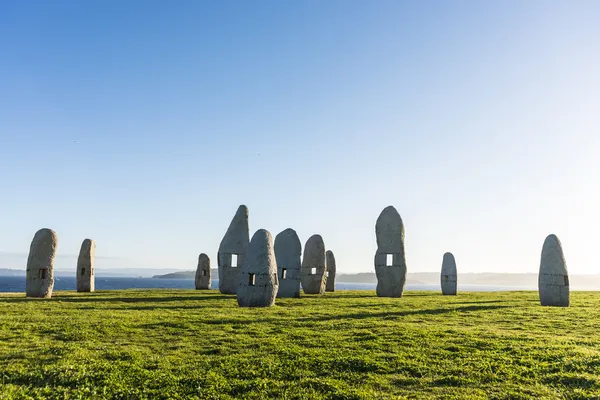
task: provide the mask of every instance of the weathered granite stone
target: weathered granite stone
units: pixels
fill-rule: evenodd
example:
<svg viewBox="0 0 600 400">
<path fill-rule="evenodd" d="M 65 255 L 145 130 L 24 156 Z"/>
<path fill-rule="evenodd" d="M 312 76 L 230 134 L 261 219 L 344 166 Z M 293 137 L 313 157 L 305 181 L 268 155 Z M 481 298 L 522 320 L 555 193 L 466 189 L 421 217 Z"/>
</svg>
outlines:
<svg viewBox="0 0 600 400">
<path fill-rule="evenodd" d="M 53 230 L 44 228 L 38 231 L 33 238 L 30 248 L 26 271 L 26 297 L 50 298 L 52 294 L 54 282 L 54 275 L 53 271 L 55 255 L 58 242 L 57 235 Z"/>
<path fill-rule="evenodd" d="M 444 254 L 441 272 L 441 287 L 443 295 L 457 295 L 457 271 L 455 259 L 452 253 L 448 252 Z"/>
<path fill-rule="evenodd" d="M 219 289 L 222 294 L 236 294 L 239 283 L 240 266 L 244 263 L 246 253 L 246 249 L 249 243 L 249 233 L 248 208 L 244 205 L 240 205 L 235 215 L 232 220 L 228 229 L 220 244 L 217 257 L 219 280 Z M 232 265 L 233 255 L 237 256 L 237 260 L 236 265 Z"/>
<path fill-rule="evenodd" d="M 326 283 L 326 269 L 327 271 L 325 246 L 321 236 L 317 234 L 310 237 L 306 243 L 303 255 L 301 271 L 301 282 L 303 290 L 306 294 L 324 294 Z"/>
<path fill-rule="evenodd" d="M 538 284 L 540 301 L 542 306 L 555 306 L 568 307 L 570 304 L 570 294 L 568 273 L 566 263 L 562 249 L 561 243 L 556 235 L 552 234 L 546 238 L 542 249 Z"/>
<path fill-rule="evenodd" d="M 272 237 L 270 233 L 264 229 L 260 229 L 253 236 L 247 248 L 246 258 L 240 269 L 240 279 L 237 291 L 237 302 L 240 307 L 268 307 L 273 305 L 278 291 L 278 286 L 277 267 Z"/>
<path fill-rule="evenodd" d="M 294 230 L 288 228 L 277 235 L 275 239 L 274 246 L 279 282 L 279 287 L 277 297 L 286 298 L 295 298 L 300 297 L 301 258 L 302 247 L 299 238 Z"/>
<path fill-rule="evenodd" d="M 388 206 L 381 213 L 377 220 L 375 229 L 376 233 L 377 245 L 378 247 L 374 259 L 377 281 L 376 294 L 380 297 L 402 297 L 404 288 L 406 282 L 407 268 L 405 259 L 404 242 L 404 226 L 401 218 L 396 209 L 392 206 Z M 388 254 L 392 258 L 391 263 L 387 262 Z"/>
<path fill-rule="evenodd" d="M 326 265 L 327 269 L 326 278 L 326 292 L 335 292 L 336 263 L 335 258 L 332 250 L 328 250 L 326 253 Z"/>
<path fill-rule="evenodd" d="M 211 285 L 211 279 L 210 258 L 204 253 L 199 255 L 197 270 L 195 277 L 195 289 L 199 290 L 203 290 L 210 289 Z"/>
<path fill-rule="evenodd" d="M 96 245 L 94 240 L 86 239 L 82 243 L 77 263 L 76 278 L 76 282 L 77 292 L 94 292 L 95 288 L 95 249 Z"/>
</svg>

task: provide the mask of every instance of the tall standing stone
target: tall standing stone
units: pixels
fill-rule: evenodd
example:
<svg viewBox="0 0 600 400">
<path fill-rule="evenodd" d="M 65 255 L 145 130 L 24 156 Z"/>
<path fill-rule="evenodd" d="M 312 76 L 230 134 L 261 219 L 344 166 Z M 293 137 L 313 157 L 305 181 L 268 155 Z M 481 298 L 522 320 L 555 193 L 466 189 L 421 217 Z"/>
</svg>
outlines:
<svg viewBox="0 0 600 400">
<path fill-rule="evenodd" d="M 26 276 L 26 297 L 50 298 L 52 294 L 54 282 L 54 262 L 58 240 L 56 233 L 53 230 L 44 228 L 38 231 L 33 238 L 31 245 L 27 263 Z"/>
<path fill-rule="evenodd" d="M 279 283 L 279 287 L 277 297 L 284 298 L 300 298 L 301 257 L 302 247 L 296 232 L 292 229 L 288 228 L 277 235 L 275 239 L 274 248 L 277 265 Z"/>
<path fill-rule="evenodd" d="M 396 209 L 392 206 L 388 206 L 383 210 L 378 218 L 375 226 L 377 245 L 377 250 L 374 259 L 377 281 L 376 294 L 380 297 L 402 297 L 404 288 L 406 281 L 407 269 L 405 257 L 404 242 L 404 226 L 401 218 Z"/>
<path fill-rule="evenodd" d="M 443 259 L 441 273 L 441 287 L 443 295 L 457 295 L 457 271 L 455 259 L 452 253 L 448 252 L 444 254 Z"/>
<path fill-rule="evenodd" d="M 546 238 L 542 248 L 539 275 L 538 281 L 540 302 L 542 306 L 553 306 L 568 307 L 570 304 L 570 294 L 568 272 L 562 248 L 561 243 L 556 235 L 552 234 Z"/>
<path fill-rule="evenodd" d="M 240 307 L 268 307 L 273 305 L 278 291 L 278 286 L 277 267 L 272 237 L 268 230 L 260 229 L 253 236 L 247 249 L 246 258 L 240 269 L 240 279 L 237 291 L 237 302 Z"/>
<path fill-rule="evenodd" d="M 327 268 L 326 279 L 326 292 L 334 292 L 335 290 L 336 267 L 336 263 L 334 255 L 332 251 L 328 250 L 326 253 L 326 264 Z"/>
<path fill-rule="evenodd" d="M 301 282 L 303 290 L 307 294 L 322 294 L 325 292 L 326 280 L 326 270 L 327 270 L 325 246 L 322 237 L 317 234 L 310 237 L 306 243 L 303 255 L 301 273 Z"/>
<path fill-rule="evenodd" d="M 197 270 L 195 276 L 195 289 L 200 290 L 205 290 L 210 289 L 211 285 L 211 278 L 210 259 L 204 252 L 199 255 Z"/>
<path fill-rule="evenodd" d="M 249 233 L 248 208 L 244 205 L 240 205 L 235 215 L 232 220 L 228 229 L 220 244 L 217 258 L 219 278 L 219 289 L 222 294 L 236 294 L 239 283 L 240 266 L 244 263 L 246 253 L 246 249 L 249 243 Z"/>
<path fill-rule="evenodd" d="M 95 249 L 96 245 L 94 240 L 86 239 L 82 243 L 77 263 L 76 282 L 77 292 L 94 292 L 95 288 Z"/>
</svg>

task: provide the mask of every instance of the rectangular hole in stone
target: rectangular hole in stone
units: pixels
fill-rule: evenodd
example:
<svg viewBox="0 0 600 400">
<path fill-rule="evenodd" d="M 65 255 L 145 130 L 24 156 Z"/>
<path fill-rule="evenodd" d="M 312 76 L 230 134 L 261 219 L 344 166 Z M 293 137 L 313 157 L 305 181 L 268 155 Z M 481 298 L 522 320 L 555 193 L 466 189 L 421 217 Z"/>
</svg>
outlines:
<svg viewBox="0 0 600 400">
<path fill-rule="evenodd" d="M 231 257 L 231 267 L 238 267 L 238 255 L 236 254 L 232 254 Z"/>
<path fill-rule="evenodd" d="M 316 275 L 316 267 L 312 267 L 310 270 L 310 275 Z"/>
<path fill-rule="evenodd" d="M 202 270 L 202 276 L 207 276 L 207 271 L 206 270 Z"/>
<path fill-rule="evenodd" d="M 45 268 L 39 270 L 39 278 L 42 279 L 46 279 L 47 277 L 47 271 L 49 271 Z"/>
<path fill-rule="evenodd" d="M 386 266 L 392 266 L 393 264 L 393 254 L 386 254 Z"/>
<path fill-rule="evenodd" d="M 80 275 L 83 276 L 85 275 L 85 268 L 81 268 L 81 270 Z"/>
<path fill-rule="evenodd" d="M 329 277 L 329 271 L 327 271 L 326 274 L 327 277 Z"/>
<path fill-rule="evenodd" d="M 281 279 L 284 280 L 286 279 L 287 275 L 287 270 L 286 268 L 282 268 L 282 275 Z"/>
<path fill-rule="evenodd" d="M 249 278 L 248 285 L 251 286 L 255 286 L 255 274 L 253 273 L 249 273 Z"/>
<path fill-rule="evenodd" d="M 448 282 L 449 280 L 449 276 L 448 275 L 444 275 L 444 282 Z"/>
</svg>

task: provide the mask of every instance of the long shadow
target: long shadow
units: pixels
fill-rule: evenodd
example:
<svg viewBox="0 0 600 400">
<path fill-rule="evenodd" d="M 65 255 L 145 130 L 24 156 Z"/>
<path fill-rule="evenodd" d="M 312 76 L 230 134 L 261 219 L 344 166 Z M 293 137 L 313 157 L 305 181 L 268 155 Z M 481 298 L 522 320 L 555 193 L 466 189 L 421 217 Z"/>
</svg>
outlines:
<svg viewBox="0 0 600 400">
<path fill-rule="evenodd" d="M 164 302 L 187 301 L 217 300 L 222 299 L 235 299 L 235 296 L 231 295 L 197 296 L 150 297 L 115 297 L 105 298 L 92 295 L 88 296 L 84 295 L 75 296 L 63 295 L 59 295 L 48 299 L 26 298 L 25 297 L 13 298 L 8 297 L 4 298 L 0 298 L 0 303 L 15 303 L 35 301 L 45 301 L 81 303 L 96 303 L 100 302 L 117 303 L 143 303 Z"/>
<path fill-rule="evenodd" d="M 321 322 L 334 320 L 341 321 L 348 319 L 368 319 L 372 318 L 379 319 L 385 319 L 389 318 L 419 315 L 435 315 L 459 312 L 469 312 L 485 310 L 491 310 L 507 308 L 511 308 L 511 306 L 472 306 L 452 308 L 429 309 L 423 310 L 410 310 L 391 312 L 385 312 L 371 313 L 365 312 L 346 314 L 336 314 L 311 317 L 290 318 L 285 320 L 292 322 Z M 249 319 L 218 319 L 206 321 L 201 321 L 201 323 L 212 325 L 231 324 L 249 324 L 260 323 L 281 322 L 281 319 L 269 318 Z"/>
</svg>

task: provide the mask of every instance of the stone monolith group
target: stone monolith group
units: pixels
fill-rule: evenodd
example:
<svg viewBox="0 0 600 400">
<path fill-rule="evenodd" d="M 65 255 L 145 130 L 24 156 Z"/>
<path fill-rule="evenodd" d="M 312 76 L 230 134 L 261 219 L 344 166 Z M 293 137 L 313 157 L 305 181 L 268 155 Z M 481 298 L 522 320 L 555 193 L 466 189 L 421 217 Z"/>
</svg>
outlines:
<svg viewBox="0 0 600 400">
<path fill-rule="evenodd" d="M 276 259 L 279 282 L 279 287 L 277 297 L 284 298 L 300 298 L 301 259 L 302 246 L 297 234 L 293 229 L 288 228 L 278 234 L 275 239 L 274 246 L 274 250 Z"/>
<path fill-rule="evenodd" d="M 89 239 L 85 239 L 82 243 L 78 258 L 76 274 L 76 286 L 77 292 L 94 292 L 95 288 L 95 249 L 96 245 L 94 240 Z"/>
<path fill-rule="evenodd" d="M 210 258 L 204 252 L 199 255 L 197 268 L 195 276 L 195 290 L 206 290 L 210 289 L 211 285 L 211 279 Z"/>
<path fill-rule="evenodd" d="M 239 283 L 239 276 L 240 266 L 245 262 L 246 249 L 249 243 L 249 233 L 248 208 L 244 205 L 240 205 L 235 215 L 232 220 L 228 229 L 220 244 L 217 257 L 219 280 L 219 289 L 222 294 L 236 294 Z"/>
<path fill-rule="evenodd" d="M 381 213 L 377 220 L 375 228 L 377 244 L 377 250 L 374 259 L 377 281 L 376 294 L 380 297 L 402 297 L 404 288 L 406 282 L 407 268 L 405 259 L 404 242 L 404 226 L 401 218 L 396 209 L 392 206 L 388 206 Z"/>
<path fill-rule="evenodd" d="M 326 280 L 326 253 L 324 241 L 320 235 L 316 234 L 308 239 L 305 246 L 303 255 L 301 271 L 301 283 L 303 291 L 307 294 L 322 294 L 325 292 Z"/>
<path fill-rule="evenodd" d="M 50 229 L 45 228 L 40 230 L 35 234 L 30 247 L 26 270 L 26 297 L 51 298 L 54 284 L 54 263 L 58 241 L 56 233 Z"/>
<path fill-rule="evenodd" d="M 334 292 L 335 290 L 336 267 L 336 263 L 334 254 L 330 249 L 326 253 L 326 292 Z"/>
<path fill-rule="evenodd" d="M 268 230 L 260 229 L 253 236 L 247 248 L 246 257 L 240 268 L 239 283 L 237 290 L 237 302 L 240 307 L 268 307 L 273 305 L 278 291 L 278 284 L 277 267 L 272 237 Z"/>
<path fill-rule="evenodd" d="M 538 281 L 540 302 L 542 306 L 555 306 L 568 307 L 570 304 L 570 294 L 568 273 L 565 258 L 563 252 L 561 243 L 556 235 L 552 234 L 545 239 L 542 250 Z"/>
<path fill-rule="evenodd" d="M 443 255 L 443 259 L 441 273 L 441 287 L 443 295 L 457 295 L 457 271 L 455 259 L 452 253 L 448 252 Z"/>
</svg>

